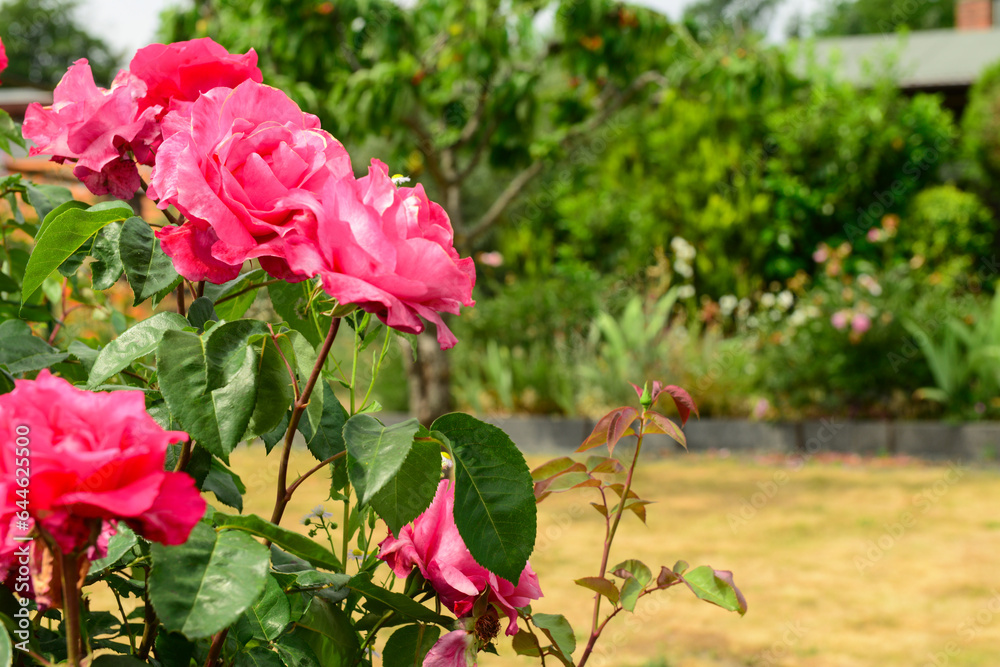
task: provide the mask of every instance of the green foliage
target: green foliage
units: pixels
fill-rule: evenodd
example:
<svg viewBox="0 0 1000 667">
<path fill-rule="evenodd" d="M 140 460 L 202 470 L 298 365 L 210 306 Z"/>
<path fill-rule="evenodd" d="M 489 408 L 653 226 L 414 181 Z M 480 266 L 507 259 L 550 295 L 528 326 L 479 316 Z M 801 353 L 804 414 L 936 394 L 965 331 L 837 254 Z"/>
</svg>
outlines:
<svg viewBox="0 0 1000 667">
<path fill-rule="evenodd" d="M 996 184 L 1000 181 L 1000 63 L 996 63 L 984 71 L 969 93 L 969 103 L 962 118 L 963 152 L 968 161 L 970 169 L 967 175 L 985 201 L 989 204 L 995 216 L 1000 215 L 1000 195 Z"/>
<path fill-rule="evenodd" d="M 81 57 L 89 60 L 97 85 L 110 86 L 122 56 L 110 48 L 103 38 L 94 36 L 78 24 L 75 19 L 78 3 L 70 0 L 5 0 L 0 6 L 3 21 L 0 25 L 0 37 L 4 44 L 10 66 L 2 74 L 4 85 L 54 88 L 70 65 Z"/>
<path fill-rule="evenodd" d="M 227 627 L 254 603 L 263 590 L 267 580 L 268 553 L 266 548 L 245 533 L 229 531 L 218 533 L 205 523 L 198 523 L 185 544 L 171 547 L 152 546 L 152 554 L 157 564 L 152 573 L 150 583 L 150 597 L 159 617 L 168 630 L 182 632 L 190 638 L 205 637 Z"/>
<path fill-rule="evenodd" d="M 954 27 L 955 22 L 955 0 L 922 0 L 918 2 L 902 3 L 897 0 L 828 0 L 825 8 L 813 18 L 810 32 L 820 36 L 829 36 L 891 33 L 903 30 L 928 30 Z"/>
</svg>

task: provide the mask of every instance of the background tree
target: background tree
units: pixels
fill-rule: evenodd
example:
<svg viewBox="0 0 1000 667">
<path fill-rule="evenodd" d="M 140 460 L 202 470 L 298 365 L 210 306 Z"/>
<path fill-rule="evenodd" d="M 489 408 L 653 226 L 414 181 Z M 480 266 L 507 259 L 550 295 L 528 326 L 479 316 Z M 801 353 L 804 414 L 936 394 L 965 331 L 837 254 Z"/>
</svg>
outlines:
<svg viewBox="0 0 1000 667">
<path fill-rule="evenodd" d="M 890 33 L 903 29 L 922 30 L 954 27 L 955 0 L 921 0 L 913 2 L 900 2 L 896 0 L 831 0 L 826 7 L 809 19 L 799 19 L 797 27 L 793 26 L 793 32 L 829 36 Z"/>
<path fill-rule="evenodd" d="M 672 29 L 662 15 L 604 0 L 552 2 L 541 0 L 466 2 L 459 0 L 422 0 L 406 8 L 388 0 L 316 3 L 310 0 L 261 0 L 249 15 L 242 0 L 207 0 L 188 10 L 165 15 L 164 37 L 174 41 L 208 34 L 235 52 L 257 46 L 266 79 L 289 91 L 356 155 L 363 139 L 393 157 L 390 169 L 422 180 L 448 211 L 456 232 L 456 246 L 465 255 L 486 247 L 495 227 L 507 220 L 506 211 L 544 172 L 557 168 L 568 152 L 605 124 L 619 111 L 645 97 L 664 79 L 662 56 Z M 431 337 L 420 337 L 418 360 L 410 370 L 410 408 L 425 422 L 449 409 L 448 364 Z M 555 13 L 552 28 L 541 31 L 543 10 Z M 365 170 L 366 164 L 357 160 L 354 169 Z"/>
<path fill-rule="evenodd" d="M 751 31 L 766 32 L 776 9 L 781 4 L 781 0 L 700 0 L 685 9 L 684 20 L 711 31 L 725 29 L 738 35 Z"/>
<path fill-rule="evenodd" d="M 55 87 L 69 66 L 79 58 L 86 57 L 89 61 L 98 85 L 109 86 L 123 56 L 110 48 L 105 41 L 92 35 L 78 24 L 75 18 L 77 3 L 71 0 L 9 0 L 0 4 L 0 32 L 10 63 L 4 74 L 4 84 L 12 86 L 30 86 L 50 89 Z"/>
</svg>

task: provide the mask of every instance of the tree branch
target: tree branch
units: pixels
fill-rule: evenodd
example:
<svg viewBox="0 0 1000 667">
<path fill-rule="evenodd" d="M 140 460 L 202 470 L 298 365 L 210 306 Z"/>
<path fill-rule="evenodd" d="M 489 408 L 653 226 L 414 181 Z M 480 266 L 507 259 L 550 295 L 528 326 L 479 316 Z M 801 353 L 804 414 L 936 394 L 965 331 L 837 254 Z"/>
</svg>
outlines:
<svg viewBox="0 0 1000 667">
<path fill-rule="evenodd" d="M 582 137 L 594 131 L 606 123 L 613 114 L 619 110 L 636 94 L 648 84 L 655 82 L 665 85 L 666 80 L 660 72 L 650 71 L 639 76 L 626 88 L 616 95 L 609 93 L 601 96 L 601 102 L 597 105 L 600 110 L 590 119 L 571 128 L 559 143 L 559 149 L 566 150 Z M 504 211 L 522 191 L 541 171 L 551 156 L 548 155 L 537 159 L 517 175 L 500 194 L 478 221 L 460 240 L 460 245 L 467 246 L 473 244 L 496 224 Z"/>
</svg>

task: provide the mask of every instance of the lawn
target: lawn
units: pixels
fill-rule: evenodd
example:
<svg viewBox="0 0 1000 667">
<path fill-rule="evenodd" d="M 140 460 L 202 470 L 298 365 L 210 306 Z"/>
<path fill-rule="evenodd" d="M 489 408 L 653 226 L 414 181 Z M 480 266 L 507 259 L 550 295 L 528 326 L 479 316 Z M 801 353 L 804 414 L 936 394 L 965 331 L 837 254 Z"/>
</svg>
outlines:
<svg viewBox="0 0 1000 667">
<path fill-rule="evenodd" d="M 591 666 L 668 666 L 793 665 L 802 667 L 964 665 L 996 665 L 996 650 L 1000 643 L 1000 471 L 876 460 L 811 461 L 799 467 L 785 461 L 683 454 L 666 460 L 644 462 L 634 486 L 640 495 L 657 503 L 649 507 L 647 527 L 631 516 L 624 522 L 611 561 L 637 557 L 654 569 L 681 560 L 732 570 L 750 605 L 744 618 L 698 601 L 683 588 L 641 601 L 634 616 L 621 615 L 613 624 Z M 591 596 L 571 581 L 597 572 L 604 520 L 590 507 L 590 489 L 549 497 L 539 507 L 539 538 L 531 563 L 541 577 L 545 597 L 534 610 L 567 615 L 581 641 L 589 630 Z M 232 456 L 233 466 L 247 484 L 248 511 L 270 515 L 277 451 L 262 461 L 263 450 L 242 448 Z M 289 507 L 282 525 L 302 527 L 298 520 L 326 498 L 326 482 L 318 474 L 302 487 Z M 481 666 L 534 663 L 500 646 L 500 657 L 481 655 Z M 295 453 L 290 470 L 303 472 L 314 464 L 307 452 Z"/>
</svg>

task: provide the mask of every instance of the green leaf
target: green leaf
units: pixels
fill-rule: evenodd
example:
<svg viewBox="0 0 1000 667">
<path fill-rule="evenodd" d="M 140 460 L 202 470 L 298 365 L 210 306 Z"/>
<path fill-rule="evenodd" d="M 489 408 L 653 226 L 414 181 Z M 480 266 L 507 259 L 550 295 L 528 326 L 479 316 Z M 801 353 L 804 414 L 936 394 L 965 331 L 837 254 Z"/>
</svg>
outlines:
<svg viewBox="0 0 1000 667">
<path fill-rule="evenodd" d="M 4 292 L 12 295 L 13 294 L 20 291 L 20 285 L 11 277 L 3 273 L 0 273 L 0 292 Z"/>
<path fill-rule="evenodd" d="M 11 667 L 13 659 L 13 648 L 10 636 L 2 623 L 0 623 L 0 667 Z"/>
<path fill-rule="evenodd" d="M 91 663 L 91 667 L 138 667 L 145 666 L 149 664 L 131 656 L 121 655 L 103 655 L 98 657 Z"/>
<path fill-rule="evenodd" d="M 215 311 L 211 300 L 205 297 L 199 297 L 192 302 L 189 307 L 187 313 L 187 318 L 191 325 L 199 330 L 203 330 L 206 323 L 210 321 L 219 322 L 219 318 Z"/>
<path fill-rule="evenodd" d="M 315 285 L 312 280 L 296 283 L 279 282 L 268 286 L 268 292 L 275 311 L 291 328 L 301 333 L 313 347 L 318 346 L 324 339 L 331 326 L 331 318 L 317 313 L 315 308 L 309 305 L 309 297 Z"/>
<path fill-rule="evenodd" d="M 33 335 L 28 324 L 20 320 L 8 320 L 0 324 L 0 366 L 5 366 L 8 372 L 13 375 L 47 368 L 66 359 L 69 355 L 54 348 L 41 339 Z"/>
<path fill-rule="evenodd" d="M 576 584 L 601 594 L 614 604 L 618 603 L 620 595 L 618 588 L 613 582 L 605 578 L 599 577 L 587 577 L 575 580 Z"/>
<path fill-rule="evenodd" d="M 127 330 L 100 351 L 88 378 L 88 387 L 92 388 L 101 384 L 126 368 L 137 359 L 155 352 L 157 346 L 165 331 L 170 330 L 178 331 L 188 326 L 188 321 L 181 315 L 171 312 L 162 312 L 138 323 Z"/>
<path fill-rule="evenodd" d="M 563 615 L 535 613 L 531 618 L 535 625 L 547 635 L 566 658 L 570 658 L 576 647 L 576 639 L 571 625 Z"/>
<path fill-rule="evenodd" d="M 322 667 L 350 667 L 360 648 L 360 643 L 349 616 L 337 607 L 318 597 L 314 597 L 305 613 L 299 621 L 293 635 L 302 639 L 312 650 L 315 656 L 322 656 Z"/>
<path fill-rule="evenodd" d="M 12 143 L 24 149 L 28 149 L 22 135 L 19 125 L 14 122 L 6 111 L 0 109 L 0 150 L 8 154 L 12 154 L 11 145 Z M 2 648 L 0 648 L 0 655 L 2 655 Z M 5 664 L 0 660 L 0 665 Z"/>
<path fill-rule="evenodd" d="M 186 543 L 178 546 L 152 545 L 153 566 L 149 585 L 150 597 L 159 618 L 168 630 L 181 632 L 189 638 L 207 637 L 230 625 L 260 596 L 266 581 L 269 559 L 268 549 L 248 535 L 230 530 L 218 533 L 205 523 L 198 523 Z"/>
<path fill-rule="evenodd" d="M 53 220 L 66 211 L 75 209 L 80 210 L 85 210 L 89 207 L 86 203 L 74 200 L 69 200 L 58 204 L 53 208 L 48 208 L 44 215 L 39 214 L 40 223 L 34 237 L 39 237 L 46 228 L 51 224 Z M 40 197 L 46 201 L 48 200 L 43 193 Z"/>
<path fill-rule="evenodd" d="M 60 214 L 37 237 L 27 265 L 22 283 L 21 300 L 22 306 L 31 295 L 41 286 L 43 281 L 94 234 L 110 223 L 122 220 L 132 214 L 132 209 L 124 202 L 115 202 L 118 206 L 101 208 L 97 205 L 88 209 L 69 209 Z"/>
<path fill-rule="evenodd" d="M 95 560 L 91 563 L 88 576 L 92 576 L 113 565 L 123 556 L 128 552 L 138 543 L 138 539 L 135 533 L 127 526 L 120 522 L 116 534 L 110 538 L 107 548 L 107 555 L 103 558 Z"/>
<path fill-rule="evenodd" d="M 638 598 L 645 586 L 634 577 L 629 576 L 625 580 L 621 588 L 620 601 L 622 606 L 625 610 L 630 612 L 634 611 Z"/>
<path fill-rule="evenodd" d="M 206 284 L 204 292 L 204 296 L 210 299 L 215 305 L 215 311 L 221 319 L 230 320 L 238 319 L 243 317 L 256 298 L 259 289 L 254 289 L 219 303 L 220 300 L 242 291 L 251 285 L 268 279 L 267 274 L 261 269 L 255 269 L 240 275 L 236 278 L 220 285 Z"/>
<path fill-rule="evenodd" d="M 412 521 L 426 509 L 434 498 L 441 476 L 441 451 L 437 442 L 413 441 L 410 451 L 399 470 L 372 498 L 371 505 L 388 526 L 394 535 L 399 535 L 402 527 Z"/>
<path fill-rule="evenodd" d="M 403 626 L 395 631 L 386 642 L 383 652 L 382 667 L 410 667 L 422 665 L 427 654 L 439 638 L 440 632 L 439 627 L 420 624 Z"/>
<path fill-rule="evenodd" d="M 708 566 L 700 566 L 684 574 L 682 578 L 684 582 L 698 598 L 721 607 L 727 610 L 738 612 L 741 616 L 745 614 L 747 610 L 746 602 L 733 581 L 731 572 L 725 571 L 716 571 Z"/>
<path fill-rule="evenodd" d="M 530 472 L 519 450 L 502 430 L 465 414 L 453 413 L 437 419 L 431 428 L 442 433 L 450 440 L 455 458 L 456 487 L 455 492 L 456 523 L 463 540 L 475 559 L 485 568 L 511 582 L 517 582 L 534 545 L 537 525 L 536 506 Z"/>
<path fill-rule="evenodd" d="M 11 374 L 6 370 L 0 366 L 0 395 L 11 392 L 15 387 L 15 380 Z"/>
<path fill-rule="evenodd" d="M 645 564 L 638 560 L 634 559 L 629 559 L 618 564 L 611 568 L 611 572 L 616 576 L 623 578 L 630 576 L 635 577 L 643 587 L 652 580 L 652 574 L 650 569 Z"/>
<path fill-rule="evenodd" d="M 253 638 L 263 641 L 273 641 L 280 635 L 291 621 L 290 607 L 287 597 L 274 576 L 268 575 L 264 590 L 260 597 L 248 610 L 243 613 L 237 625 L 237 634 L 244 643 Z"/>
<path fill-rule="evenodd" d="M 243 508 L 243 496 L 246 492 L 246 488 L 237 474 L 227 468 L 221 461 L 212 456 L 210 467 L 200 488 L 204 491 L 211 491 L 220 502 L 241 512 Z"/>
<path fill-rule="evenodd" d="M 395 611 L 405 618 L 450 627 L 454 620 L 436 613 L 432 610 L 404 595 L 386 590 L 379 586 L 374 584 L 364 575 L 358 575 L 352 578 L 348 586 L 368 599 L 376 602 Z"/>
<path fill-rule="evenodd" d="M 251 437 L 267 434 L 281 423 L 294 399 L 294 392 L 289 373 L 278 347 L 272 338 L 266 336 L 253 343 L 258 383 L 254 409 L 249 423 L 248 430 Z"/>
<path fill-rule="evenodd" d="M 237 654 L 232 667 L 283 667 L 283 664 L 278 654 L 263 646 L 255 646 L 247 650 L 243 651 Z"/>
<path fill-rule="evenodd" d="M 64 204 L 73 200 L 72 192 L 65 187 L 52 185 L 38 184 L 27 182 L 25 186 L 27 200 L 35 210 L 39 220 L 44 222 L 52 211 Z M 94 210 L 101 210 L 102 205 L 106 207 L 110 204 L 119 202 L 103 202 L 90 208 Z M 84 202 L 80 208 L 88 208 Z"/>
<path fill-rule="evenodd" d="M 306 419 L 300 421 L 298 430 L 302 433 L 310 451 L 318 461 L 323 461 L 345 450 L 344 426 L 348 418 L 348 414 L 339 401 L 327 382 L 322 382 L 322 413 L 319 422 L 319 428 L 314 428 L 307 411 Z M 317 386 L 314 390 L 314 395 L 321 389 Z"/>
<path fill-rule="evenodd" d="M 278 639 L 275 647 L 285 667 L 322 667 L 315 653 L 304 638 L 299 634 L 287 634 Z"/>
<path fill-rule="evenodd" d="M 138 217 L 128 217 L 122 228 L 119 241 L 119 254 L 127 277 L 135 296 L 133 305 L 137 305 L 148 298 L 169 287 L 178 277 L 171 260 L 161 251 L 159 240 L 155 238 L 153 231 L 143 219 Z"/>
<path fill-rule="evenodd" d="M 342 571 L 343 567 L 336 556 L 318 543 L 298 533 L 282 528 L 255 515 L 239 516 L 229 515 L 217 512 L 214 520 L 220 530 L 233 529 L 247 532 L 264 538 L 292 554 L 305 560 L 314 566 L 336 571 Z"/>
<path fill-rule="evenodd" d="M 387 428 L 375 418 L 369 415 L 359 414 L 350 418 L 344 426 L 344 434 L 348 455 L 348 471 L 361 505 L 367 504 L 371 499 L 397 472 L 409 453 L 415 435 L 421 426 L 415 418 Z"/>
<path fill-rule="evenodd" d="M 255 407 L 257 388 L 256 357 L 249 343 L 250 338 L 267 330 L 263 323 L 251 320 L 239 320 L 219 325 L 202 336 L 186 331 L 166 331 L 157 348 L 157 362 L 161 392 L 172 414 L 186 431 L 201 445 L 224 461 L 245 433 Z"/>
<path fill-rule="evenodd" d="M 196 645 L 181 634 L 162 631 L 157 634 L 155 642 L 156 654 L 163 667 L 189 667 L 197 649 Z"/>
</svg>

